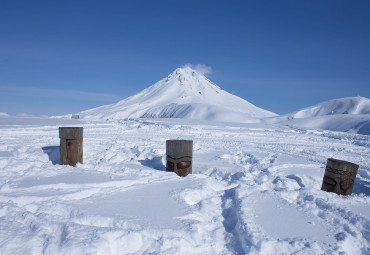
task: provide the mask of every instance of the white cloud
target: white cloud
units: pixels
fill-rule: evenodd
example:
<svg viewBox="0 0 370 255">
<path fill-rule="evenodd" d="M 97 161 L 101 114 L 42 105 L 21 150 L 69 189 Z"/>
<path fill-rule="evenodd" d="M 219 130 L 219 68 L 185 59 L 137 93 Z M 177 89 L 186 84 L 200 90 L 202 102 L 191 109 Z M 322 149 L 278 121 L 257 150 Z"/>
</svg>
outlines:
<svg viewBox="0 0 370 255">
<path fill-rule="evenodd" d="M 203 64 L 199 64 L 195 65 L 188 63 L 183 66 L 184 67 L 189 67 L 193 69 L 199 73 L 205 75 L 205 76 L 211 73 L 212 73 L 212 68 L 209 66 L 207 66 Z"/>
</svg>

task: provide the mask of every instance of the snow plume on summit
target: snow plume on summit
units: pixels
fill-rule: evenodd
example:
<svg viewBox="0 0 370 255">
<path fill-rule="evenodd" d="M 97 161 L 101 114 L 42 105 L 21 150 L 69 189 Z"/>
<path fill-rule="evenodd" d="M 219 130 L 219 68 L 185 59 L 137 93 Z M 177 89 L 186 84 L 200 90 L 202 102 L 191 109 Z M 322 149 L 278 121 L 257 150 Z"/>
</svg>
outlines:
<svg viewBox="0 0 370 255">
<path fill-rule="evenodd" d="M 81 112 L 80 117 L 87 119 L 95 119 L 114 120 L 128 118 L 188 118 L 202 120 L 229 121 L 234 122 L 246 122 L 252 119 L 259 118 L 276 116 L 276 114 L 257 107 L 243 99 L 229 93 L 225 91 L 189 66 L 185 66 L 177 69 L 165 78 L 135 95 L 125 99 L 115 104 L 107 105 Z"/>
<path fill-rule="evenodd" d="M 188 67 L 205 76 L 208 74 L 212 73 L 212 68 L 203 64 L 199 64 L 195 65 L 189 63 L 187 64 L 186 64 L 182 67 L 184 68 Z"/>
</svg>

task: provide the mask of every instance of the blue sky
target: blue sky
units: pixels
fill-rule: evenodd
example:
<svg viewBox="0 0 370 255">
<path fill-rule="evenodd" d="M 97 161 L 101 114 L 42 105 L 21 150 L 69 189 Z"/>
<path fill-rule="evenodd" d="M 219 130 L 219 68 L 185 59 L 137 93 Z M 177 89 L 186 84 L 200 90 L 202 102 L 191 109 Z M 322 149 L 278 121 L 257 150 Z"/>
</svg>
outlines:
<svg viewBox="0 0 370 255">
<path fill-rule="evenodd" d="M 165 77 L 175 69 L 188 63 L 195 65 L 202 64 L 213 71 L 206 76 L 226 91 L 233 93 L 262 108 L 281 114 L 287 113 L 331 99 L 358 95 L 370 98 L 370 1 L 343 0 L 241 1 L 194 1 L 190 0 L 154 1 L 131 0 L 125 1 L 33 1 L 1 0 L 0 5 L 0 111 L 15 115 L 22 112 L 38 115 L 56 115 L 72 113 L 106 104 L 113 103 L 136 93 Z"/>
</svg>

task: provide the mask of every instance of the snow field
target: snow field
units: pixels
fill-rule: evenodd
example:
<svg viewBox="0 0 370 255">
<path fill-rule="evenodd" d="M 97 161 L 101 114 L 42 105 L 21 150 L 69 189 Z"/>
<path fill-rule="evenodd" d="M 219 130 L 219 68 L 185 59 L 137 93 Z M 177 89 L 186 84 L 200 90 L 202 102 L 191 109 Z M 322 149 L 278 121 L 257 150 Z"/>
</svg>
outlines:
<svg viewBox="0 0 370 255">
<path fill-rule="evenodd" d="M 84 127 L 84 163 L 74 167 L 59 165 L 59 143 L 58 128 L 61 123 L 44 121 L 41 125 L 23 123 L 16 125 L 0 122 L 0 254 L 235 254 L 370 254 L 370 248 L 370 161 L 369 157 L 370 143 L 368 136 L 327 131 L 296 129 L 275 125 L 206 122 L 176 119 L 128 119 L 109 123 L 73 121 L 74 125 Z M 320 191 L 327 157 L 333 157 L 360 164 L 353 195 L 346 197 Z M 169 139 L 190 139 L 194 141 L 193 174 L 183 179 L 165 171 L 165 142 Z"/>
</svg>

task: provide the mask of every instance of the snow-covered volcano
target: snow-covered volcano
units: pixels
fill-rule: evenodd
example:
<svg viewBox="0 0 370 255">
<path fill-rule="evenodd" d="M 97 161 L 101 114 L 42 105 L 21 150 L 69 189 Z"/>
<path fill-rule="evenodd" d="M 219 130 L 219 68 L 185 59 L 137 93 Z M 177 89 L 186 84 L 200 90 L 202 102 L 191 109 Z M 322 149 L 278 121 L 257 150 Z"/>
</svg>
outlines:
<svg viewBox="0 0 370 255">
<path fill-rule="evenodd" d="M 115 104 L 107 105 L 81 112 L 80 117 L 87 119 L 109 119 L 140 118 L 188 118 L 202 120 L 231 121 L 240 122 L 244 122 L 254 118 L 260 118 L 276 116 L 276 114 L 257 107 L 243 99 L 225 91 L 202 75 L 189 67 L 185 67 L 177 69 L 167 77 L 135 95 L 125 99 Z"/>
</svg>

